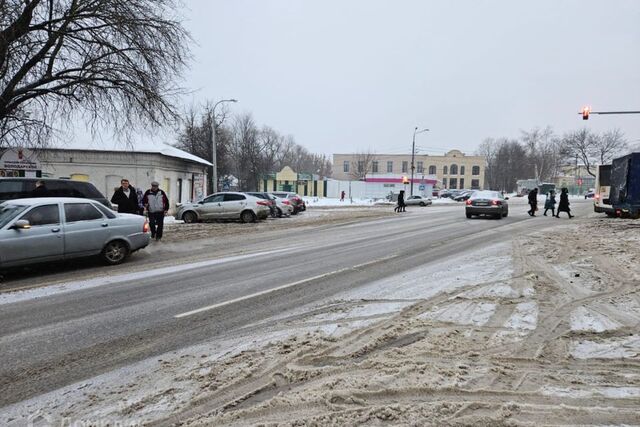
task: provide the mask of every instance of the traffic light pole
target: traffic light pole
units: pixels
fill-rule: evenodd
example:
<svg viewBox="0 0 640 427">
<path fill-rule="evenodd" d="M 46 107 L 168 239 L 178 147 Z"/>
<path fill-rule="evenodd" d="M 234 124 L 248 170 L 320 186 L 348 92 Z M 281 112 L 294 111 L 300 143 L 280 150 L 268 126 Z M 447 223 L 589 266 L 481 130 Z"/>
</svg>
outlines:
<svg viewBox="0 0 640 427">
<path fill-rule="evenodd" d="M 587 108 L 589 107 L 585 107 L 582 111 L 578 113 L 578 114 L 583 116 L 583 120 L 588 120 L 589 115 L 591 114 L 608 115 L 629 114 L 640 114 L 640 111 L 592 111 Z"/>
</svg>

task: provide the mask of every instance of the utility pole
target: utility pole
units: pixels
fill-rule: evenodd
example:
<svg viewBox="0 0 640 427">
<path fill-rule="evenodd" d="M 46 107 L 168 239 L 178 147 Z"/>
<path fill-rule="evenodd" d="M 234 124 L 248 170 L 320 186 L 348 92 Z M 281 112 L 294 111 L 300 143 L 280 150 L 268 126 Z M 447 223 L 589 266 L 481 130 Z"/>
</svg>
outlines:
<svg viewBox="0 0 640 427">
<path fill-rule="evenodd" d="M 410 191 L 410 195 L 413 196 L 413 183 L 415 167 L 415 140 L 416 134 L 422 133 L 428 131 L 429 131 L 429 129 L 425 129 L 418 131 L 419 128 L 416 126 L 414 130 L 413 137 L 412 147 L 411 168 L 411 176 Z"/>
<path fill-rule="evenodd" d="M 213 167 L 212 174 L 212 193 L 216 193 L 218 191 L 217 160 L 216 130 L 215 117 L 215 110 L 218 105 L 225 102 L 239 102 L 235 99 L 224 99 L 219 101 L 213 106 L 212 110 L 211 127 L 212 125 L 211 133 L 212 155 L 212 163 Z"/>
</svg>

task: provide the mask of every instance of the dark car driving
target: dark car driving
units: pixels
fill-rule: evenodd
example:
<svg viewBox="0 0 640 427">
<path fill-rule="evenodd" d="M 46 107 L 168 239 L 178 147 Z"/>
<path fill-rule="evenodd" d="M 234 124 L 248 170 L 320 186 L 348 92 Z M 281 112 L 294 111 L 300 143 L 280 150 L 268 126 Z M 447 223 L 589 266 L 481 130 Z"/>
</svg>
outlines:
<svg viewBox="0 0 640 427">
<path fill-rule="evenodd" d="M 465 209 L 466 217 L 471 218 L 475 215 L 481 215 L 490 216 L 499 219 L 508 216 L 508 206 L 507 199 L 500 192 L 492 191 L 475 191 L 466 202 Z"/>
</svg>

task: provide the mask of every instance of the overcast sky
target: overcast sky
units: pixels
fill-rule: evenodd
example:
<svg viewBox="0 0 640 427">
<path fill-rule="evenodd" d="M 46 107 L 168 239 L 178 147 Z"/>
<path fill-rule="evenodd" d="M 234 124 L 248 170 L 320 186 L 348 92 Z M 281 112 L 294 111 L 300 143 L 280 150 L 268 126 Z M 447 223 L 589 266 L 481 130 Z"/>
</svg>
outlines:
<svg viewBox="0 0 640 427">
<path fill-rule="evenodd" d="M 297 142 L 315 152 L 328 154 L 370 149 L 378 153 L 410 152 L 414 126 L 429 127 L 431 131 L 417 136 L 417 145 L 434 155 L 455 147 L 471 154 L 486 137 L 518 137 L 520 130 L 551 125 L 558 134 L 586 126 L 596 131 L 619 128 L 632 140 L 640 139 L 640 115 L 593 116 L 586 122 L 577 114 L 583 104 L 591 105 L 594 110 L 640 110 L 640 0 L 549 0 L 521 1 L 331 0 L 187 0 L 186 25 L 198 45 L 193 47 L 194 60 L 183 84 L 196 91 L 187 104 L 232 97 L 240 102 L 231 106 L 232 113 L 251 112 L 259 125 L 267 124 L 282 133 L 295 135 Z"/>
</svg>

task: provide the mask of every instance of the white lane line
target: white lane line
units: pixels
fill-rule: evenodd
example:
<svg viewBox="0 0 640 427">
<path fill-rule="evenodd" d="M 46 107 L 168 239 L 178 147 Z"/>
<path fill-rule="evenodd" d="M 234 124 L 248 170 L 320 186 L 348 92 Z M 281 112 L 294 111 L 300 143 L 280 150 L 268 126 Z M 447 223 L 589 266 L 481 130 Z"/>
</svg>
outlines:
<svg viewBox="0 0 640 427">
<path fill-rule="evenodd" d="M 93 288 L 106 285 L 156 277 L 199 268 L 212 266 L 240 260 L 291 251 L 296 248 L 286 248 L 280 249 L 239 255 L 209 260 L 186 264 L 182 264 L 131 273 L 80 280 L 52 285 L 0 294 L 0 305 L 8 304 L 28 300 Z"/>
<path fill-rule="evenodd" d="M 181 318 L 233 304 L 239 302 L 275 292 L 302 284 L 320 279 L 347 271 L 353 270 L 384 261 L 396 258 L 399 255 L 394 255 L 376 259 L 360 264 L 336 270 L 318 275 L 280 286 L 230 300 L 197 309 L 179 314 L 174 316 L 174 318 Z"/>
</svg>

